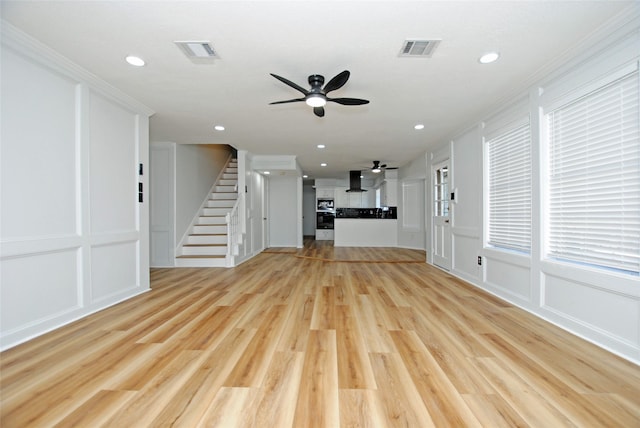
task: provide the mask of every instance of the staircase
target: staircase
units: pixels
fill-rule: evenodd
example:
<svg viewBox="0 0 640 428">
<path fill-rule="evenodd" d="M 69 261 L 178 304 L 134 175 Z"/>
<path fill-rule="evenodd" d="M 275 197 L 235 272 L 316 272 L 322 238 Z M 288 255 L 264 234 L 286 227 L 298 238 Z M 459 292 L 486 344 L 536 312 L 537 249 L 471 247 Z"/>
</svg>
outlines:
<svg viewBox="0 0 640 428">
<path fill-rule="evenodd" d="M 237 187 L 238 179 L 237 159 L 231 159 L 225 168 L 223 173 L 213 187 L 198 216 L 192 225 L 189 234 L 185 238 L 175 260 L 175 267 L 228 267 L 227 259 L 228 249 L 228 229 L 226 219 L 227 214 L 232 210 L 238 197 Z"/>
</svg>

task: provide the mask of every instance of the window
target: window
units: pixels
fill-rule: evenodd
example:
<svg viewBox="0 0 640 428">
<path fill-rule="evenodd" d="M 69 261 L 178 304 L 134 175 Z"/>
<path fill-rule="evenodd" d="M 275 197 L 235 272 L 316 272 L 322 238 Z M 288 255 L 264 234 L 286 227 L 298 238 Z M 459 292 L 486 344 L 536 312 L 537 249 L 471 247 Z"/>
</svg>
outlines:
<svg viewBox="0 0 640 428">
<path fill-rule="evenodd" d="M 638 275 L 640 263 L 640 178 L 639 105 L 638 69 L 554 110 L 546 116 L 549 141 L 547 252 L 548 256 L 556 259 L 629 272 Z"/>
<path fill-rule="evenodd" d="M 527 123 L 503 133 L 487 141 L 488 163 L 488 244 L 494 247 L 530 253 L 531 245 L 531 202 L 532 198 L 531 145 L 530 125 Z"/>
<path fill-rule="evenodd" d="M 448 165 L 444 165 L 437 168 L 435 172 L 434 187 L 434 216 L 439 217 L 448 217 L 449 213 L 448 176 Z"/>
</svg>

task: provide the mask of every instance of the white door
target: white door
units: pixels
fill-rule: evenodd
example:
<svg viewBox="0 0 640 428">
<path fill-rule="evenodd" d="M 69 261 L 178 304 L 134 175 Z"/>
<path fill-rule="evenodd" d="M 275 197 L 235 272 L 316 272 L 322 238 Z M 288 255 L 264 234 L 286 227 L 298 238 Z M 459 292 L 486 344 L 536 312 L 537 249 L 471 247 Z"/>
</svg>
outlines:
<svg viewBox="0 0 640 428">
<path fill-rule="evenodd" d="M 450 206 L 449 199 L 449 182 L 450 178 L 449 169 L 449 160 L 433 166 L 433 248 L 433 263 L 438 266 L 447 270 L 451 270 L 451 235 L 449 210 Z"/>
<path fill-rule="evenodd" d="M 269 181 L 263 177 L 261 177 L 262 185 L 262 193 L 261 191 L 262 199 L 262 217 L 263 221 L 262 228 L 263 234 L 262 241 L 263 243 L 262 248 L 266 250 L 269 246 L 269 221 L 268 217 L 269 209 L 269 197 L 268 199 L 269 191 Z"/>
</svg>

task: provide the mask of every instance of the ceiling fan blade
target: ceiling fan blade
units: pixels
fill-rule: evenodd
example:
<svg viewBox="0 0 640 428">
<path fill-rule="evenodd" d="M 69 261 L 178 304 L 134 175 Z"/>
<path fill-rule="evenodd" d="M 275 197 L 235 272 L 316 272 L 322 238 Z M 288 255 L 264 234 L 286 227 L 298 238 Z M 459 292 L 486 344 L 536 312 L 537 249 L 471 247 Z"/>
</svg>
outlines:
<svg viewBox="0 0 640 428">
<path fill-rule="evenodd" d="M 350 76 L 350 72 L 348 70 L 344 70 L 344 71 L 340 73 L 331 79 L 325 86 L 323 90 L 325 94 L 338 89 L 342 87 L 346 83 Z"/>
<path fill-rule="evenodd" d="M 288 100 L 273 102 L 269 103 L 269 105 L 278 104 L 290 103 L 295 102 L 305 101 L 305 98 L 295 98 L 297 99 L 292 99 Z"/>
<path fill-rule="evenodd" d="M 299 91 L 305 95 L 306 95 L 310 92 L 308 90 L 287 79 L 277 75 L 270 73 L 273 77 L 279 80 L 289 86 Z"/>
<path fill-rule="evenodd" d="M 384 169 L 388 170 L 396 170 L 399 168 L 397 167 L 388 167 Z"/>
<path fill-rule="evenodd" d="M 387 164 L 383 164 L 379 166 L 381 167 L 379 168 L 387 168 Z"/>
<path fill-rule="evenodd" d="M 335 102 L 339 104 L 346 105 L 357 105 L 368 104 L 369 100 L 354 98 L 327 98 L 327 101 Z"/>
<path fill-rule="evenodd" d="M 323 107 L 314 107 L 314 109 L 313 110 L 315 115 L 319 117 L 324 117 L 325 112 Z"/>
</svg>

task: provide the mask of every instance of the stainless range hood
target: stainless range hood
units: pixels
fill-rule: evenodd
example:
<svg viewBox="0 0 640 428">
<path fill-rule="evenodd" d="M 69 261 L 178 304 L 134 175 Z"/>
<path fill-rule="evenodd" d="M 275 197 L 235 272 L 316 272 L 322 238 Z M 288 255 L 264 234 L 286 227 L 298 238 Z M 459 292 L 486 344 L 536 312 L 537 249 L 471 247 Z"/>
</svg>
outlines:
<svg viewBox="0 0 640 428">
<path fill-rule="evenodd" d="M 362 189 L 361 184 L 361 171 L 357 170 L 353 170 L 351 171 L 350 172 L 350 176 L 349 189 L 345 191 L 348 192 L 365 192 L 368 190 Z"/>
</svg>

